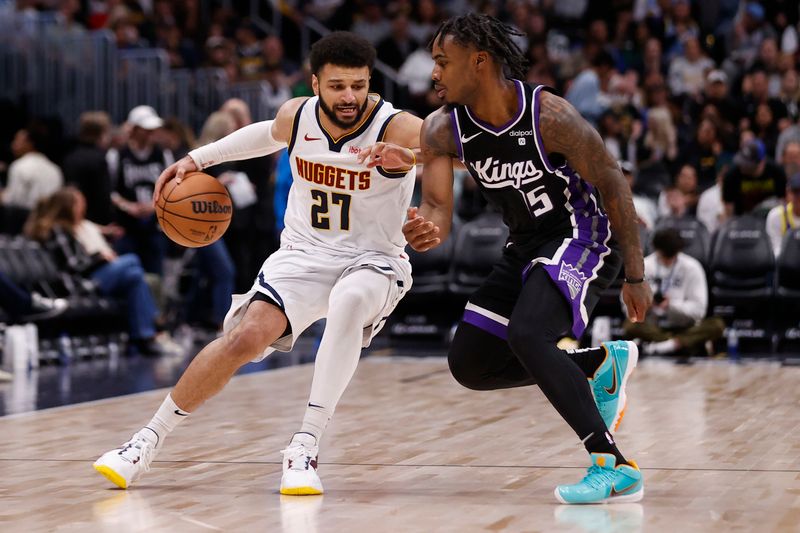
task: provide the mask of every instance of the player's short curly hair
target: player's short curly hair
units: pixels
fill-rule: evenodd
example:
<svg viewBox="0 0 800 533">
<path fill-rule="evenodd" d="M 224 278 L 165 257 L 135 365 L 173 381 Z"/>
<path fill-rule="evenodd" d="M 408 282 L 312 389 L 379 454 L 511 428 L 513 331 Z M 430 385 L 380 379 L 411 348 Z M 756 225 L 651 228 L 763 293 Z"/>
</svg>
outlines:
<svg viewBox="0 0 800 533">
<path fill-rule="evenodd" d="M 315 42 L 311 49 L 309 60 L 312 73 L 316 75 L 327 63 L 339 66 L 356 68 L 366 66 L 372 71 L 376 56 L 376 50 L 369 41 L 351 32 L 338 31 L 330 34 Z"/>
</svg>

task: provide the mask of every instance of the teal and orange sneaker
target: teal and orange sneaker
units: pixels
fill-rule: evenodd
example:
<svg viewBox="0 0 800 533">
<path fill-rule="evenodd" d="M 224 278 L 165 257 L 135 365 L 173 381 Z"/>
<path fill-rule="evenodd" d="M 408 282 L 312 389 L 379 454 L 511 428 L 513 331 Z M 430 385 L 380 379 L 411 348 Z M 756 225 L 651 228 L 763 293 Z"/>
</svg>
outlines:
<svg viewBox="0 0 800 533">
<path fill-rule="evenodd" d="M 638 363 L 638 349 L 635 343 L 631 341 L 612 341 L 601 344 L 606 351 L 606 357 L 591 379 L 590 383 L 597 407 L 609 431 L 616 432 L 624 415 L 627 404 L 626 387 L 629 378 Z"/>
<path fill-rule="evenodd" d="M 586 476 L 578 484 L 557 486 L 554 493 L 557 500 L 564 504 L 584 504 L 636 502 L 641 500 L 644 494 L 643 476 L 635 462 L 616 466 L 616 459 L 613 454 L 591 453 L 592 464 Z"/>
</svg>

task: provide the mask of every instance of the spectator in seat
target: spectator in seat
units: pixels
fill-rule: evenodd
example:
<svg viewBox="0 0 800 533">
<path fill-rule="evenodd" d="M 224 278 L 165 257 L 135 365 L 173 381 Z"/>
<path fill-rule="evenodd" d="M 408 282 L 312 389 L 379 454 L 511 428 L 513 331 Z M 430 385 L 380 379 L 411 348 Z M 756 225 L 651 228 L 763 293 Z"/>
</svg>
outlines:
<svg viewBox="0 0 800 533">
<path fill-rule="evenodd" d="M 776 198 L 784 199 L 786 184 L 786 177 L 783 168 L 767 159 L 765 146 L 759 139 L 753 139 L 745 142 L 740 150 L 734 158 L 734 166 L 724 177 L 722 187 L 722 194 L 725 205 L 725 212 L 726 218 L 751 213 L 763 207 L 763 204 L 772 201 Z"/>
<path fill-rule="evenodd" d="M 634 207 L 638 218 L 639 225 L 643 226 L 649 229 L 653 229 L 657 216 L 657 207 L 655 202 L 651 199 L 642 195 L 634 193 L 633 198 Z M 620 167 L 624 176 L 632 190 L 634 189 L 635 179 L 634 169 L 632 163 L 628 161 L 620 161 Z"/>
<path fill-rule="evenodd" d="M 776 258 L 780 255 L 783 236 L 792 229 L 800 227 L 800 171 L 790 177 L 787 184 L 786 195 L 786 202 L 780 205 L 775 207 L 768 213 L 766 221 L 766 231 L 770 239 Z"/>
<path fill-rule="evenodd" d="M 612 55 L 603 49 L 593 59 L 590 67 L 578 74 L 567 91 L 565 97 L 586 119 L 595 124 L 608 106 L 608 99 L 607 95 L 608 85 L 612 75 L 615 71 L 615 63 Z"/>
<path fill-rule="evenodd" d="M 12 320 L 30 320 L 51 318 L 60 314 L 67 310 L 69 305 L 66 300 L 59 298 L 54 299 L 45 297 L 35 292 L 30 292 L 19 286 L 4 273 L 0 271 L 0 308 L 8 314 Z"/>
<path fill-rule="evenodd" d="M 645 342 L 643 352 L 653 354 L 673 354 L 677 352 L 702 353 L 705 343 L 720 338 L 724 330 L 724 321 L 715 317 L 705 318 L 708 304 L 707 281 L 702 265 L 695 259 L 681 252 L 684 244 L 677 229 L 669 228 L 655 232 L 653 239 L 654 252 L 645 258 L 645 275 L 653 290 L 654 302 L 643 323 L 635 323 L 625 320 L 624 328 L 627 338 L 638 338 Z"/>
<path fill-rule="evenodd" d="M 420 46 L 409 34 L 409 20 L 407 14 L 400 12 L 396 12 L 391 19 L 391 31 L 390 35 L 381 41 L 376 48 L 379 59 L 397 71 L 402 66 L 407 57 Z"/>
<path fill-rule="evenodd" d="M 669 69 L 669 85 L 673 95 L 682 95 L 697 96 L 704 87 L 706 72 L 712 69 L 715 63 L 704 54 L 697 35 L 688 32 L 682 39 L 683 47 L 683 55 L 677 56 L 671 61 Z"/>
<path fill-rule="evenodd" d="M 163 126 L 163 121 L 151 106 L 137 106 L 130 111 L 127 121 L 131 129 L 126 145 L 119 150 L 117 167 L 116 190 L 111 199 L 118 210 L 118 221 L 125 231 L 125 236 L 116 243 L 117 251 L 120 255 L 133 252 L 138 255 L 146 271 L 161 275 L 166 247 L 166 241 L 156 221 L 152 199 L 154 184 L 161 172 L 175 160 L 173 154 L 156 143 L 154 138 L 155 132 Z"/>
<path fill-rule="evenodd" d="M 111 223 L 113 214 L 111 200 L 111 180 L 106 159 L 106 153 L 110 143 L 110 133 L 111 123 L 108 114 L 102 111 L 89 111 L 81 114 L 79 121 L 78 140 L 80 144 L 66 156 L 63 162 L 64 177 L 67 183 L 75 186 L 83 193 L 87 203 L 87 218 L 98 224 L 105 225 Z"/>
<path fill-rule="evenodd" d="M 697 171 L 693 166 L 686 164 L 681 167 L 675 179 L 674 184 L 666 189 L 659 195 L 658 206 L 658 213 L 659 217 L 670 217 L 681 218 L 685 216 L 696 216 L 698 197 L 698 182 Z"/>
<path fill-rule="evenodd" d="M 9 165 L 7 187 L 0 193 L 3 204 L 32 209 L 39 200 L 48 196 L 63 186 L 63 176 L 59 167 L 49 160 L 43 151 L 49 135 L 47 128 L 42 122 L 34 121 L 26 127 L 17 131 L 10 147 L 16 160 Z"/>
<path fill-rule="evenodd" d="M 95 283 L 100 295 L 126 298 L 129 332 L 132 344 L 141 355 L 150 356 L 160 355 L 164 351 L 156 338 L 155 322 L 157 311 L 151 292 L 145 280 L 143 267 L 137 255 L 133 254 L 117 255 L 106 241 L 97 225 L 85 219 L 86 201 L 81 192 L 73 187 L 66 187 L 38 203 L 26 224 L 25 232 L 28 237 L 42 242 L 53 254 L 61 269 L 88 279 Z"/>
</svg>

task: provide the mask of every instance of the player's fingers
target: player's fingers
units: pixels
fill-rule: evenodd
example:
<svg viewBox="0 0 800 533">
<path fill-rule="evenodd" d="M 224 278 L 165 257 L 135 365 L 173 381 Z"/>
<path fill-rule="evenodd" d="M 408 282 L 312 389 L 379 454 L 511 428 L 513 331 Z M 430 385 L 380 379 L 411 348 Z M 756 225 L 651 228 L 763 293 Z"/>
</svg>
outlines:
<svg viewBox="0 0 800 533">
<path fill-rule="evenodd" d="M 178 166 L 175 177 L 179 185 L 182 181 L 185 175 L 185 170 L 182 166 Z"/>
<path fill-rule="evenodd" d="M 416 218 L 418 211 L 418 207 L 414 206 L 413 207 L 409 207 L 407 210 L 407 219 L 410 220 Z"/>
<path fill-rule="evenodd" d="M 424 236 L 432 232 L 434 228 L 433 222 L 428 221 L 424 221 L 424 218 L 422 222 L 410 229 L 407 235 L 412 237 L 414 239 Z"/>
<path fill-rule="evenodd" d="M 438 238 L 425 242 L 414 247 L 415 250 L 419 252 L 425 252 L 439 245 L 442 241 Z"/>
<path fill-rule="evenodd" d="M 153 203 L 156 204 L 160 198 L 161 191 L 166 183 L 170 178 L 171 171 L 172 169 L 168 167 L 159 176 L 154 186 L 153 199 Z"/>
<path fill-rule="evenodd" d="M 357 158 L 360 164 L 368 163 L 374 149 L 376 145 L 372 145 L 368 147 L 361 150 L 360 151 Z"/>
<path fill-rule="evenodd" d="M 377 143 L 373 148 L 370 157 L 370 161 L 368 166 L 371 168 L 382 164 L 384 160 L 384 152 L 386 148 L 385 143 Z"/>
<path fill-rule="evenodd" d="M 424 218 L 420 217 L 416 217 L 408 220 L 403 226 L 403 231 L 404 233 L 412 231 L 416 229 L 421 226 L 425 222 Z"/>
</svg>

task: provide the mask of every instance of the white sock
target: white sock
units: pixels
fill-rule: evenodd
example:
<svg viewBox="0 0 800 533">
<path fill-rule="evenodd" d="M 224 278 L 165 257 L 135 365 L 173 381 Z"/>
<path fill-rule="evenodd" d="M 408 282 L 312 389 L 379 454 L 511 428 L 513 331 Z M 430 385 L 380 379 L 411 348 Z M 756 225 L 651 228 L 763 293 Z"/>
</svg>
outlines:
<svg viewBox="0 0 800 533">
<path fill-rule="evenodd" d="M 340 398 L 350 381 L 356 369 L 360 356 L 364 326 L 379 314 L 386 300 L 391 281 L 389 277 L 370 269 L 361 269 L 350 274 L 338 281 L 331 293 L 325 329 L 316 358 L 314 374 L 309 402 L 300 431 L 313 435 L 319 442 Z"/>
<path fill-rule="evenodd" d="M 649 347 L 649 351 L 655 354 L 666 354 L 675 352 L 680 347 L 675 339 L 670 339 L 665 341 L 651 343 Z"/>
<path fill-rule="evenodd" d="M 322 406 L 310 402 L 307 407 L 300 431 L 302 433 L 308 433 L 314 436 L 318 442 L 328 423 L 333 413 L 332 411 Z"/>
<path fill-rule="evenodd" d="M 142 432 L 142 436 L 149 440 L 157 448 L 161 447 L 166 437 L 177 425 L 188 417 L 189 413 L 180 409 L 171 398 L 169 393 L 149 423 L 142 429 L 147 429 L 151 431 Z M 151 440 L 151 435 L 155 435 L 155 438 Z"/>
</svg>

